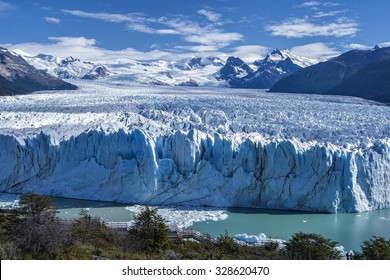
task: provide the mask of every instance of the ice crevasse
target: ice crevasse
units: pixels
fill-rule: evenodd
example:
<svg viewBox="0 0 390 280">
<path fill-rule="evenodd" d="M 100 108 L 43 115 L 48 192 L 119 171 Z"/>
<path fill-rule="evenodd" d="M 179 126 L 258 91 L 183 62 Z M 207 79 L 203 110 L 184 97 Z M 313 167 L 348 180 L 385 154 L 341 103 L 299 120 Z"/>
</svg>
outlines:
<svg viewBox="0 0 390 280">
<path fill-rule="evenodd" d="M 139 129 L 128 131 L 120 129 L 110 133 L 99 130 L 92 130 L 55 143 L 51 140 L 51 136 L 43 133 L 21 141 L 10 135 L 0 135 L 0 191 L 18 193 L 32 191 L 37 193 L 63 197 L 135 203 L 146 203 L 152 205 L 191 205 L 237 207 L 248 207 L 310 211 L 317 212 L 357 212 L 390 207 L 390 143 L 386 140 L 378 140 L 369 148 L 355 151 L 329 144 L 311 143 L 303 143 L 296 139 L 275 141 L 265 140 L 255 135 L 243 138 L 237 137 L 226 138 L 217 133 L 209 134 L 195 130 L 187 132 L 178 131 L 174 133 L 156 136 Z"/>
</svg>

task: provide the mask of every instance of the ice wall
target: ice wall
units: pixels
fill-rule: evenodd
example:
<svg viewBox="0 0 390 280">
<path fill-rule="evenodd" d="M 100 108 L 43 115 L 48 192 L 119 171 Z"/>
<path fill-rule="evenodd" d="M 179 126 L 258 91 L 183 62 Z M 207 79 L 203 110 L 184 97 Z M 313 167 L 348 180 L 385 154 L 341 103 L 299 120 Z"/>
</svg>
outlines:
<svg viewBox="0 0 390 280">
<path fill-rule="evenodd" d="M 42 133 L 21 143 L 12 136 L 0 135 L 0 191 L 21 193 L 31 191 L 38 193 L 64 197 L 134 203 L 251 207 L 313 211 L 318 212 L 355 212 L 390 207 L 390 142 L 379 141 L 364 150 L 351 150 L 334 146 L 330 144 L 303 143 L 297 140 L 270 142 L 254 135 L 243 138 L 238 137 L 225 138 L 218 134 L 210 135 L 194 130 L 158 136 L 149 135 L 141 130 L 136 129 L 129 132 L 121 130 L 111 133 L 95 130 L 85 132 L 55 144 L 51 140 L 50 136 Z"/>
</svg>

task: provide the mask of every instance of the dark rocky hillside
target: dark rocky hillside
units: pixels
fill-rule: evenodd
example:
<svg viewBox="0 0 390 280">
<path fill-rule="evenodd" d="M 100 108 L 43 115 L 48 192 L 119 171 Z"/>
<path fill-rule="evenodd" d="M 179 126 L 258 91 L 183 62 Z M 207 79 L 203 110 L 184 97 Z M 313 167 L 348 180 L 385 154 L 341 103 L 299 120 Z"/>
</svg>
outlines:
<svg viewBox="0 0 390 280">
<path fill-rule="evenodd" d="M 50 75 L 43 70 L 39 70 L 29 64 L 20 56 L 6 49 L 0 47 L 0 95 L 9 95 L 30 93 L 34 91 L 47 90 L 72 90 L 77 89 L 77 86 L 70 84 Z"/>
</svg>

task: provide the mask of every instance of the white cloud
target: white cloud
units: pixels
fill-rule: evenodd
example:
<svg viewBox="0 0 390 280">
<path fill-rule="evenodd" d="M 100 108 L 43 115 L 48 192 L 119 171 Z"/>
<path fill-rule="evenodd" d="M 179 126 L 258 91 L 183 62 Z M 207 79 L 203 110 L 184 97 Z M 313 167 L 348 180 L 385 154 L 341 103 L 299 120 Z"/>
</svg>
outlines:
<svg viewBox="0 0 390 280">
<path fill-rule="evenodd" d="M 49 37 L 48 39 L 57 43 L 58 44 L 65 46 L 76 46 L 80 47 L 93 46 L 96 44 L 96 40 L 94 39 L 87 39 L 83 37 Z"/>
<path fill-rule="evenodd" d="M 59 24 L 61 21 L 61 19 L 54 17 L 44 17 L 45 20 L 49 23 Z"/>
<path fill-rule="evenodd" d="M 313 16 L 313 18 L 320 18 L 336 16 L 336 15 L 341 14 L 346 12 L 346 10 L 334 10 L 336 11 L 332 11 L 326 12 L 320 11 L 316 12 Z"/>
<path fill-rule="evenodd" d="M 390 47 L 390 41 L 388 42 L 384 42 L 379 44 L 380 47 Z"/>
<path fill-rule="evenodd" d="M 368 45 L 357 43 L 353 43 L 345 45 L 345 47 L 350 49 L 365 50 L 373 49 L 376 46 L 372 45 Z M 390 42 L 383 42 L 378 44 L 376 44 L 380 47 L 390 47 Z"/>
<path fill-rule="evenodd" d="M 171 53 L 158 50 L 154 50 L 147 52 L 141 52 L 132 48 L 128 48 L 116 51 L 104 49 L 96 46 L 96 39 L 89 39 L 82 37 L 49 37 L 50 43 L 46 44 L 31 42 L 16 44 L 3 44 L 8 49 L 20 49 L 32 55 L 36 55 L 40 53 L 51 54 L 63 58 L 69 56 L 77 57 L 77 58 L 88 61 L 93 61 L 99 63 L 106 63 L 125 62 L 131 60 L 155 60 L 171 56 Z"/>
<path fill-rule="evenodd" d="M 140 14 L 122 14 L 102 13 L 92 13 L 75 10 L 69 10 L 63 9 L 62 12 L 72 15 L 84 18 L 91 18 L 105 21 L 110 22 L 114 22 L 118 23 L 123 22 L 138 22 L 138 21 L 143 18 L 138 15 Z"/>
<path fill-rule="evenodd" d="M 6 11 L 9 10 L 14 10 L 16 7 L 13 5 L 7 2 L 1 1 L 0 2 L 0 12 Z"/>
<path fill-rule="evenodd" d="M 358 25 L 354 20 L 346 18 L 339 18 L 331 22 L 327 22 L 320 24 L 312 22 L 307 18 L 293 18 L 285 21 L 279 24 L 269 25 L 266 28 L 267 31 L 270 31 L 273 36 L 282 36 L 290 38 L 298 38 L 316 36 L 332 36 L 337 37 L 350 36 L 354 36 L 358 31 Z"/>
<path fill-rule="evenodd" d="M 311 7 L 309 8 L 321 6 L 328 7 L 333 7 L 340 6 L 340 3 L 334 2 L 324 2 L 324 3 L 317 1 L 307 1 L 309 2 L 305 2 L 299 6 L 297 7 Z"/>
<path fill-rule="evenodd" d="M 207 54 L 215 52 L 219 50 L 219 48 L 215 46 L 205 45 L 197 45 L 195 46 L 175 46 L 175 49 L 190 51 L 198 54 L 196 55 L 198 56 L 202 56 L 202 54 Z"/>
<path fill-rule="evenodd" d="M 179 32 L 173 29 L 158 29 L 152 28 L 146 25 L 137 23 L 127 24 L 127 29 L 130 30 L 151 34 L 170 35 L 176 35 L 180 34 Z"/>
<path fill-rule="evenodd" d="M 308 7 L 317 6 L 321 5 L 321 3 L 317 1 L 308 1 L 310 2 L 306 2 L 300 5 L 303 7 Z"/>
<path fill-rule="evenodd" d="M 336 56 L 340 54 L 341 53 L 335 50 L 335 49 L 331 47 L 327 44 L 320 42 L 310 44 L 298 46 L 291 48 L 291 52 L 297 55 L 309 58 L 322 60 L 326 60 Z"/>
<path fill-rule="evenodd" d="M 232 53 L 229 54 L 232 56 L 237 56 L 241 58 L 243 60 L 248 63 L 251 63 L 257 60 L 263 59 L 268 52 L 269 52 L 269 48 L 259 45 L 243 45 L 234 48 Z"/>
<path fill-rule="evenodd" d="M 200 25 L 199 23 L 189 20 L 183 16 L 165 17 L 156 18 L 137 13 L 129 14 L 92 13 L 74 10 L 62 10 L 64 13 L 84 18 L 89 18 L 106 21 L 106 22 L 125 23 L 128 30 L 150 34 L 169 35 L 177 35 L 182 37 L 184 41 L 201 45 L 206 46 L 210 49 L 222 48 L 229 45 L 234 42 L 242 40 L 243 38 L 242 34 L 235 32 L 226 32 L 220 28 L 216 27 L 220 25 L 217 22 L 221 15 L 204 9 L 198 11 L 198 13 L 207 17 L 211 23 Z"/>
<path fill-rule="evenodd" d="M 373 48 L 374 47 L 362 44 L 356 43 L 353 43 L 345 45 L 345 47 L 350 49 L 365 50 Z"/>
<path fill-rule="evenodd" d="M 216 31 L 217 32 L 213 32 L 202 34 L 197 34 L 189 35 L 185 37 L 185 40 L 192 43 L 197 43 L 205 45 L 213 45 L 221 48 L 226 46 L 233 42 L 234 41 L 238 41 L 242 40 L 243 36 L 241 34 L 237 33 L 224 33 Z"/>
<path fill-rule="evenodd" d="M 342 4 L 335 2 L 326 2 L 322 4 L 326 7 L 334 7 L 339 6 Z"/>
<path fill-rule="evenodd" d="M 202 10 L 198 10 L 198 14 L 205 16 L 208 20 L 212 22 L 216 22 L 220 19 L 221 15 L 222 14 L 216 13 L 215 13 L 211 11 L 204 9 L 200 9 Z"/>
</svg>

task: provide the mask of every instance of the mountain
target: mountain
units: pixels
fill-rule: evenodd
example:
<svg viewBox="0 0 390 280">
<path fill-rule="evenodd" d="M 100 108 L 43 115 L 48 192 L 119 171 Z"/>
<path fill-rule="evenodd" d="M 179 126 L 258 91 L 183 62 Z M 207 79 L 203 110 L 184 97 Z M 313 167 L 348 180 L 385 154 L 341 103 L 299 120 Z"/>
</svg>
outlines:
<svg viewBox="0 0 390 280">
<path fill-rule="evenodd" d="M 173 67 L 182 70 L 189 70 L 200 69 L 210 65 L 212 66 L 216 66 L 220 67 L 224 65 L 224 61 L 221 58 L 217 57 L 204 57 L 206 58 L 200 57 L 192 57 L 191 59 L 187 60 L 186 59 L 175 63 L 173 63 Z"/>
<path fill-rule="evenodd" d="M 104 66 L 113 73 L 107 79 L 120 83 L 125 82 L 132 82 L 136 84 L 171 86 L 210 86 L 227 87 L 228 85 L 225 81 L 216 79 L 215 75 L 224 63 L 223 59 L 216 57 L 193 57 L 193 58 L 174 61 L 159 60 L 153 61 L 141 61 L 129 60 L 118 63 L 106 64 Z"/>
<path fill-rule="evenodd" d="M 77 87 L 71 84 L 65 82 L 58 78 L 52 76 L 45 71 L 37 69 L 29 64 L 19 55 L 0 46 L 0 95 L 7 95 L 28 93 L 41 90 L 54 90 L 77 89 Z"/>
<path fill-rule="evenodd" d="M 97 65 L 89 72 L 82 77 L 82 79 L 96 80 L 96 79 L 108 76 L 112 73 L 106 68 L 106 67 L 100 64 L 98 65 Z"/>
<path fill-rule="evenodd" d="M 258 69 L 254 70 L 238 58 L 232 58 L 228 66 L 229 58 L 226 65 L 221 69 L 220 74 L 221 79 L 227 80 L 232 87 L 243 88 L 258 88 L 262 89 L 271 87 L 279 80 L 303 68 L 314 64 L 316 61 L 310 59 L 297 56 L 286 50 L 281 50 L 275 49 L 262 60 L 256 61 L 252 64 Z"/>
<path fill-rule="evenodd" d="M 62 79 L 77 78 L 81 78 L 93 70 L 97 65 L 91 62 L 86 62 L 76 58 L 70 56 L 63 59 L 52 55 L 44 54 L 40 54 L 33 56 L 23 53 L 22 57 L 29 63 L 35 67 L 39 69 L 45 70 L 52 75 Z"/>
<path fill-rule="evenodd" d="M 303 69 L 281 80 L 272 87 L 269 91 L 276 92 L 287 92 L 334 95 L 346 95 L 359 97 L 387 103 L 390 103 L 390 47 L 384 48 L 375 47 L 373 50 L 352 50 L 330 60 Z"/>
<path fill-rule="evenodd" d="M 251 67 L 238 57 L 229 57 L 226 62 L 224 66 L 219 70 L 219 74 L 218 78 L 222 80 L 228 81 L 229 84 L 233 87 L 237 87 L 241 84 L 241 79 L 253 73 L 254 71 Z"/>
</svg>

